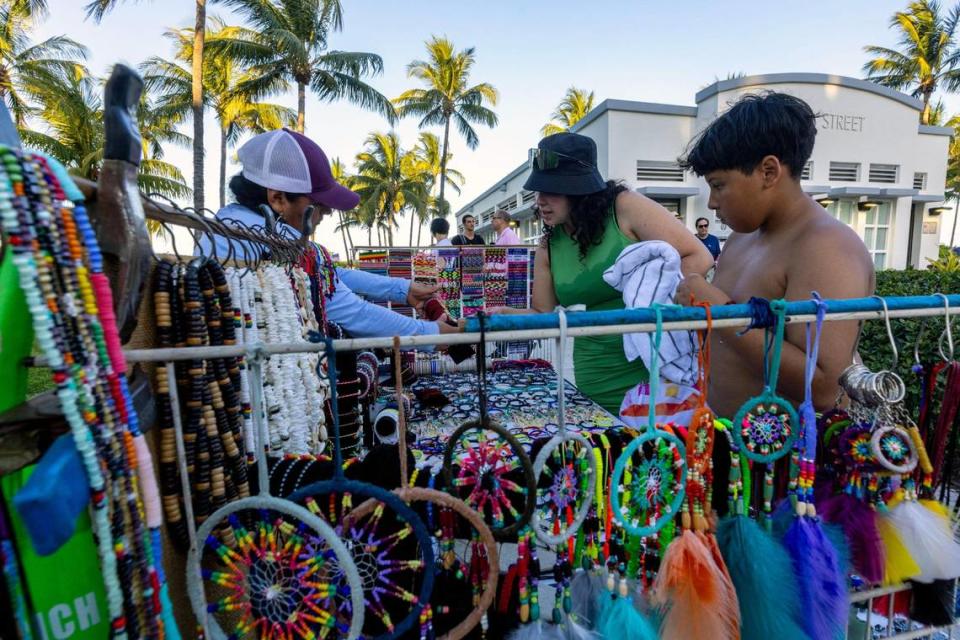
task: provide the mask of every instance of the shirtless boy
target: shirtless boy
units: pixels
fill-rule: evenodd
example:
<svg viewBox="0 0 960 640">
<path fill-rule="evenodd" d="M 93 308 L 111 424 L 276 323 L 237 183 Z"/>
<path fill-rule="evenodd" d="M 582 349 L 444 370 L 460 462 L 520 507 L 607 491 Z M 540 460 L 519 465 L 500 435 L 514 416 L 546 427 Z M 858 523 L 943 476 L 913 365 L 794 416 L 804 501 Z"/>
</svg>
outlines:
<svg viewBox="0 0 960 640">
<path fill-rule="evenodd" d="M 874 270 L 868 251 L 858 235 L 803 192 L 798 178 L 813 149 L 816 133 L 814 112 L 803 100 L 781 93 L 745 96 L 703 131 L 684 160 L 686 166 L 705 178 L 710 188 L 709 208 L 733 231 L 722 250 L 712 284 L 696 274 L 689 275 L 678 292 L 677 301 L 687 303 L 691 294 L 699 300 L 718 305 L 747 302 L 751 295 L 768 299 L 806 300 L 815 290 L 825 298 L 852 298 L 868 296 L 874 292 Z M 718 415 L 732 418 L 742 403 L 762 390 L 763 381 L 763 331 L 752 331 L 737 337 L 738 329 L 720 329 L 713 332 L 709 402 Z M 851 363 L 858 327 L 856 322 L 825 322 L 813 385 L 814 402 L 818 410 L 828 409 L 836 399 L 839 374 Z M 805 326 L 799 324 L 787 326 L 779 380 L 779 393 L 799 405 L 804 396 Z"/>
</svg>

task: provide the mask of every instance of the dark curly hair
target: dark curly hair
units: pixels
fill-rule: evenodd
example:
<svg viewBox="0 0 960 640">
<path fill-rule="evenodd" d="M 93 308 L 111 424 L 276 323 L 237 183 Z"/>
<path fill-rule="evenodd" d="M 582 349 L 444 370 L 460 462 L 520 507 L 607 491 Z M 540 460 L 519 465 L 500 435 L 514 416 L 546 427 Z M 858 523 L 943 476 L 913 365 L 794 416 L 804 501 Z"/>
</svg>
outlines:
<svg viewBox="0 0 960 640">
<path fill-rule="evenodd" d="M 611 180 L 606 182 L 606 187 L 602 191 L 580 196 L 567 196 L 570 203 L 570 220 L 573 226 L 572 238 L 578 243 L 581 262 L 584 260 L 590 247 L 600 244 L 608 216 L 615 212 L 613 206 L 618 195 L 628 189 L 624 182 Z M 554 227 L 544 225 L 543 241 L 545 247 L 549 242 L 553 234 Z"/>
</svg>

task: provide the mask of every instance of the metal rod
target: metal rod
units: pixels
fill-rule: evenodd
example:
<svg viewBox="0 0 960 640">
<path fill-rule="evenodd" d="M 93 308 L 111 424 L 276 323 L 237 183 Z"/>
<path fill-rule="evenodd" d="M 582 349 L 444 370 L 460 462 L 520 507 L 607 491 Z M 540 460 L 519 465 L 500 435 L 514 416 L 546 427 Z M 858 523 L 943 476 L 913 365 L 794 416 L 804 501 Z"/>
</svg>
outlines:
<svg viewBox="0 0 960 640">
<path fill-rule="evenodd" d="M 255 431 L 255 442 L 259 489 L 257 493 L 261 496 L 270 496 L 270 491 L 267 458 L 267 444 L 269 440 L 263 406 L 262 371 L 262 358 L 256 354 L 248 359 L 249 371 L 252 418 Z"/>
<path fill-rule="evenodd" d="M 248 355 L 255 349 L 266 355 L 321 352 L 325 347 L 320 343 L 297 342 L 290 343 L 265 344 L 259 343 L 240 345 L 124 350 L 127 362 L 153 362 L 171 360 L 227 358 Z M 479 331 L 455 334 L 427 335 L 400 337 L 400 345 L 406 348 L 479 343 Z M 577 337 L 634 333 L 650 333 L 656 330 L 655 321 L 630 324 L 570 327 L 566 334 L 572 338 Z M 518 341 L 559 338 L 559 328 L 541 328 L 485 332 L 488 342 Z M 393 337 L 377 337 L 333 340 L 334 349 L 342 351 L 355 351 L 392 348 Z M 890 308 L 889 317 L 895 319 L 940 316 L 946 314 L 940 298 L 933 298 L 941 302 L 941 307 Z M 883 311 L 828 313 L 824 321 L 883 320 Z M 664 329 L 668 331 L 706 329 L 706 323 L 704 319 L 663 321 Z M 713 319 L 713 329 L 745 327 L 751 323 L 748 317 Z M 790 315 L 787 319 L 788 324 L 815 322 L 815 313 Z M 591 312 L 575 312 L 568 315 L 568 322 L 578 321 L 578 315 Z M 957 299 L 957 308 L 960 313 L 960 296 L 949 296 L 951 300 L 951 316 L 954 312 L 953 298 Z M 46 366 L 43 358 L 35 358 L 30 362 L 34 366 Z M 489 320 L 493 323 L 500 316 L 491 316 Z M 515 317 L 541 317 L 532 315 Z M 557 314 L 540 314 L 545 317 Z"/>
<path fill-rule="evenodd" d="M 929 309 L 939 309 L 941 314 L 946 311 L 946 302 L 953 310 L 960 306 L 960 294 L 947 296 L 905 296 L 882 298 L 877 297 L 826 300 L 828 318 L 833 315 L 871 311 L 878 312 L 883 318 L 884 301 L 890 311 Z M 604 325 L 653 324 L 657 321 L 653 308 L 638 308 L 606 311 L 585 311 L 568 314 L 568 327 L 578 327 Z M 491 316 L 485 321 L 489 332 L 531 329 L 553 329 L 559 326 L 558 313 L 539 314 L 516 314 Z M 671 305 L 662 308 L 661 312 L 665 326 L 672 321 L 695 320 L 705 320 L 705 310 L 700 307 L 683 307 Z M 714 321 L 736 318 L 751 318 L 751 308 L 745 304 L 714 306 L 711 310 Z M 813 300 L 787 302 L 786 311 L 787 316 L 814 316 L 818 307 Z M 478 330 L 479 326 L 475 317 L 466 321 L 466 330 L 470 332 Z"/>
</svg>

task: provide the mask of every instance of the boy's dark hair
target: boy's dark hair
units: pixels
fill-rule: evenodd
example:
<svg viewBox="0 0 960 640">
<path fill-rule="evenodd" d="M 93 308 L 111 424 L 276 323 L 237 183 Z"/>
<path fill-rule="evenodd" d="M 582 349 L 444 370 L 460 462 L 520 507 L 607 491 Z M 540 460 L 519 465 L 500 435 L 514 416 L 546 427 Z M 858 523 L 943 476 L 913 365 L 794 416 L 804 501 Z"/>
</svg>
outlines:
<svg viewBox="0 0 960 640">
<path fill-rule="evenodd" d="M 228 186 L 233 195 L 236 202 L 241 205 L 259 213 L 258 207 L 263 204 L 268 204 L 267 192 L 267 188 L 250 181 L 241 174 L 237 174 L 231 178 Z M 288 200 L 294 200 L 306 194 L 297 194 L 284 192 Z"/>
<path fill-rule="evenodd" d="M 816 115 L 806 102 L 786 93 L 766 92 L 761 94 L 747 94 L 740 98 L 727 112 L 720 116 L 695 138 L 686 156 L 680 159 L 681 166 L 701 176 L 716 170 L 738 170 L 746 174 L 753 172 L 765 156 L 773 155 L 789 168 L 792 177 L 798 179 L 813 150 L 816 134 Z"/>
<path fill-rule="evenodd" d="M 446 219 L 442 218 L 436 218 L 432 220 L 430 227 L 430 232 L 433 234 L 437 234 L 448 235 L 450 226 L 449 223 Z"/>
<path fill-rule="evenodd" d="M 703 221 L 709 224 L 710 221 L 705 217 L 698 217 L 695 222 L 695 225 L 699 225 L 701 221 Z"/>
</svg>

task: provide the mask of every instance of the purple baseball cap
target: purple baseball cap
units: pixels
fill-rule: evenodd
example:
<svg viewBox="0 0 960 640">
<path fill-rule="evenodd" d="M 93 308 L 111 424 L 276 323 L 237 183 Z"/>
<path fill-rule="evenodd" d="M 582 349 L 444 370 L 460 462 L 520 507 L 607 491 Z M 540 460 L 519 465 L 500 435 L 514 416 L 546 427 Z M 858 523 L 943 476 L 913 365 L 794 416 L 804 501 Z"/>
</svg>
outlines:
<svg viewBox="0 0 960 640">
<path fill-rule="evenodd" d="M 261 186 L 283 192 L 308 195 L 312 201 L 340 211 L 351 210 L 357 206 L 360 199 L 357 194 L 336 182 L 333 177 L 327 157 L 319 146 L 304 135 L 285 129 L 268 132 L 252 137 L 238 151 L 243 176 Z"/>
</svg>

